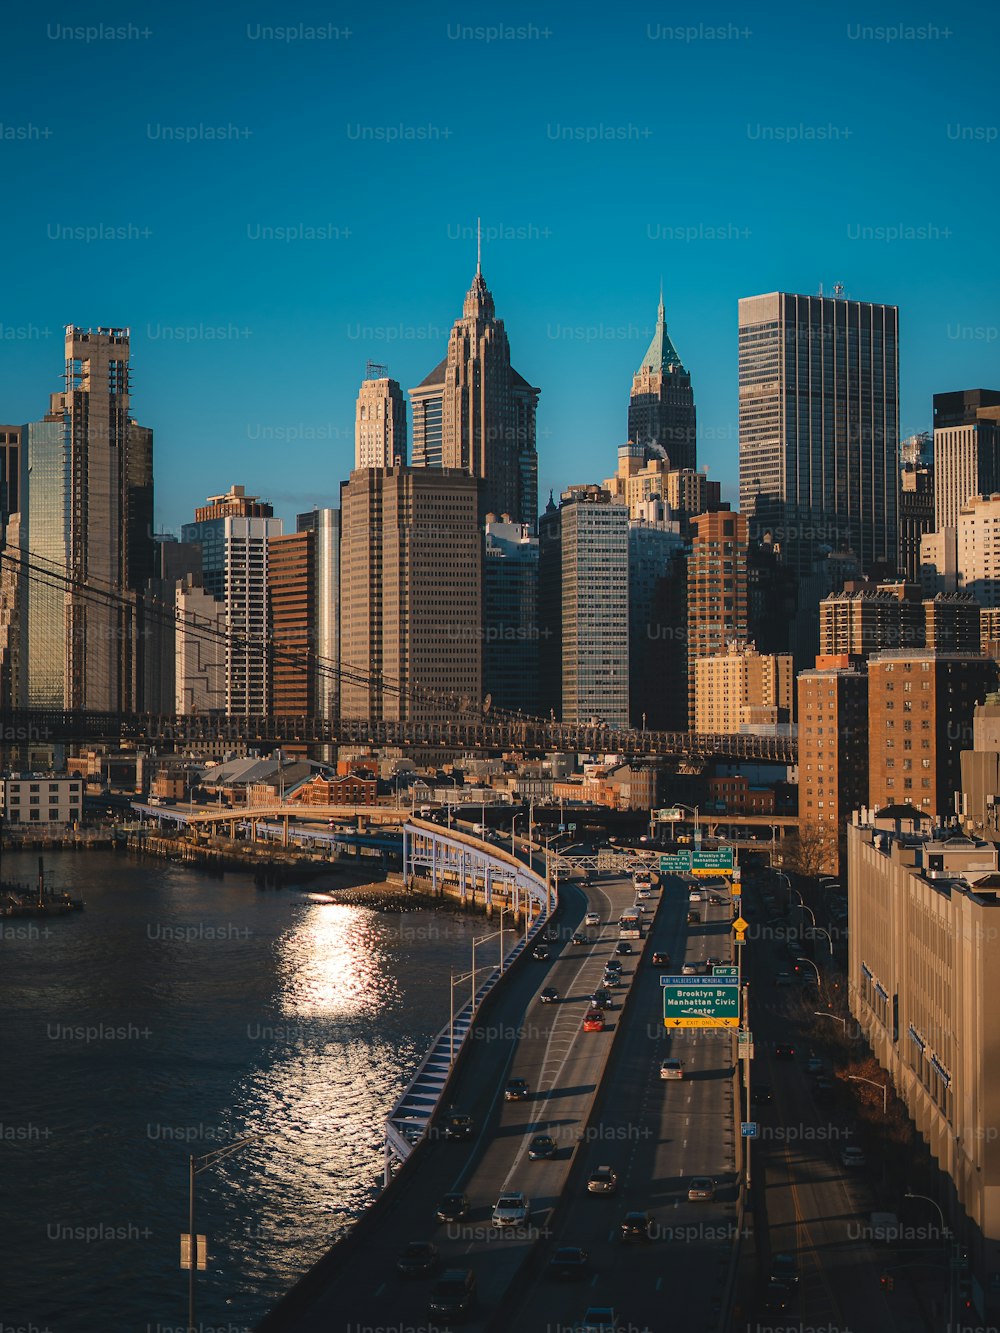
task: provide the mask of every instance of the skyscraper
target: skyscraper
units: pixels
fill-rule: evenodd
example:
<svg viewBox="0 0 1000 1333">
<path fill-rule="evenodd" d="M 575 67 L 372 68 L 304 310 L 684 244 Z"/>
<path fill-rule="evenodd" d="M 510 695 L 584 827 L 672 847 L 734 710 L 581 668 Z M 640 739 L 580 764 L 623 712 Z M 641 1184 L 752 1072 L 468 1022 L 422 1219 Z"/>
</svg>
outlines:
<svg viewBox="0 0 1000 1333">
<path fill-rule="evenodd" d="M 341 623 L 341 716 L 382 720 L 439 720 L 454 716 L 457 705 L 478 708 L 482 697 L 482 537 L 477 524 L 478 481 L 458 469 L 395 468 L 355 470 L 342 486 L 340 587 Z"/>
<path fill-rule="evenodd" d="M 633 379 L 628 412 L 628 440 L 669 461 L 672 469 L 694 469 L 696 465 L 696 411 L 690 375 L 682 363 L 667 332 L 663 299 L 661 291 L 656 327 L 651 343 Z"/>
<path fill-rule="evenodd" d="M 480 263 L 464 303 L 462 317 L 455 322 L 450 335 L 447 356 L 410 394 L 413 410 L 413 466 L 459 469 L 483 480 L 479 511 L 480 523 L 488 512 L 534 528 L 537 516 L 536 406 L 539 392 L 511 367 L 509 344 L 503 321 L 496 318 L 494 300 L 484 281 Z"/>
<path fill-rule="evenodd" d="M 65 340 L 65 390 L 51 395 L 50 410 L 43 421 L 27 426 L 28 478 L 27 523 L 23 539 L 33 558 L 49 564 L 53 578 L 44 585 L 33 579 L 28 596 L 28 700 L 32 705 L 128 712 L 136 706 L 135 612 L 127 603 L 153 573 L 152 494 L 152 433 L 130 419 L 129 329 L 107 328 L 88 330 L 67 326 Z"/>
<path fill-rule="evenodd" d="M 819 547 L 854 551 L 866 572 L 895 572 L 897 557 L 898 464 L 898 308 L 832 297 L 806 296 L 777 292 L 739 300 L 740 510 L 747 516 L 751 538 L 759 539 L 769 530 L 787 562 L 797 570 L 808 570 Z"/>
<path fill-rule="evenodd" d="M 972 496 L 990 495 L 1000 490 L 1000 391 L 977 389 L 937 394 L 933 397 L 934 440 L 934 530 L 957 527 L 960 512 Z"/>
<path fill-rule="evenodd" d="M 744 515 L 725 511 L 702 514 L 694 519 L 694 534 L 688 566 L 687 631 L 689 724 L 693 727 L 696 714 L 696 659 L 722 654 L 730 641 L 745 642 L 748 630 L 747 528 Z"/>
<path fill-rule="evenodd" d="M 554 711 L 564 722 L 585 723 L 595 717 L 615 728 L 628 725 L 629 696 L 628 543 L 628 510 L 597 485 L 573 486 L 563 492 L 558 510 L 551 501 L 539 523 L 539 617 L 541 632 L 543 707 Z"/>
<path fill-rule="evenodd" d="M 340 559 L 341 511 L 336 508 L 324 508 L 297 515 L 297 532 L 309 531 L 315 534 L 313 549 L 313 573 L 314 603 L 310 613 L 316 675 L 313 691 L 314 706 L 318 717 L 333 719 L 339 705 L 339 681 L 337 675 L 340 659 Z"/>
<path fill-rule="evenodd" d="M 406 420 L 406 403 L 399 383 L 387 375 L 388 367 L 368 361 L 356 406 L 355 443 L 355 468 L 384 467 L 407 463 Z"/>
<path fill-rule="evenodd" d="M 488 516 L 485 529 L 484 578 L 483 688 L 494 709 L 517 711 L 530 715 L 538 714 L 539 632 L 537 613 L 539 555 L 537 538 L 532 536 L 528 525 L 503 522 Z"/>
<path fill-rule="evenodd" d="M 268 652 L 269 539 L 282 533 L 282 521 L 272 516 L 271 506 L 245 494 L 244 488 L 233 486 L 227 494 L 211 497 L 206 505 L 196 509 L 196 522 L 182 526 L 182 541 L 200 543 L 203 557 L 203 581 L 206 592 L 224 604 L 226 615 L 226 712 L 231 715 L 264 716 L 268 709 L 270 694 L 270 656 Z"/>
</svg>

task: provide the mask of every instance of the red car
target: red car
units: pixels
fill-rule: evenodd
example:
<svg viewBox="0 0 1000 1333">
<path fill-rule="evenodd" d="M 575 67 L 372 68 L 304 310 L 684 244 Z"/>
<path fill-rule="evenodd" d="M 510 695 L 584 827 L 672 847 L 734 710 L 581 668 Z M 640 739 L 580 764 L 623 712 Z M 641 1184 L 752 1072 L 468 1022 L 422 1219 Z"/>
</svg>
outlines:
<svg viewBox="0 0 1000 1333">
<path fill-rule="evenodd" d="M 583 1028 L 584 1032 L 602 1031 L 605 1025 L 603 1013 L 599 1010 L 594 1009 L 587 1012 L 583 1021 Z"/>
</svg>

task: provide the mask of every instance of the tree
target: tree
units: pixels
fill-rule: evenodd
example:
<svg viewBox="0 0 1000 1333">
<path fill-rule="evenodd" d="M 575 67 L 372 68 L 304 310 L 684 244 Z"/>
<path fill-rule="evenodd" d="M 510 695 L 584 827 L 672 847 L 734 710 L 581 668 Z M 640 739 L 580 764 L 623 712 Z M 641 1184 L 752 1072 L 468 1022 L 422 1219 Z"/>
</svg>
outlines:
<svg viewBox="0 0 1000 1333">
<path fill-rule="evenodd" d="M 794 872 L 805 877 L 814 878 L 821 873 L 838 873 L 839 855 L 838 837 L 835 829 L 811 824 L 800 824 L 797 838 L 790 839 L 786 863 Z"/>
</svg>

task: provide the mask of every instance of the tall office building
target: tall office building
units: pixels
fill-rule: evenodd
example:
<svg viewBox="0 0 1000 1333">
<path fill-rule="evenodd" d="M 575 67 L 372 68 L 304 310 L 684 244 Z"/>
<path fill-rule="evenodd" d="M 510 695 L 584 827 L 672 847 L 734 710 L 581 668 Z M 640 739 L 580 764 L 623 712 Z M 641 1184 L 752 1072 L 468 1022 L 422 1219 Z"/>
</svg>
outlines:
<svg viewBox="0 0 1000 1333">
<path fill-rule="evenodd" d="M 599 486 L 573 486 L 563 492 L 558 509 L 551 501 L 539 522 L 539 616 L 541 631 L 543 706 L 567 722 L 586 723 L 595 717 L 615 728 L 629 725 L 628 511 Z"/>
<path fill-rule="evenodd" d="M 204 591 L 224 604 L 226 617 L 226 713 L 231 715 L 262 716 L 267 713 L 270 697 L 269 610 L 269 540 L 282 532 L 281 520 L 273 517 L 271 506 L 245 494 L 244 488 L 235 486 L 225 495 L 210 497 L 207 504 L 196 509 L 196 522 L 182 525 L 182 541 L 198 543 L 202 549 Z"/>
<path fill-rule="evenodd" d="M 628 412 L 628 441 L 670 462 L 672 469 L 696 469 L 696 410 L 690 375 L 682 363 L 667 331 L 663 299 L 661 291 L 655 331 L 649 347 L 633 379 Z"/>
<path fill-rule="evenodd" d="M 483 689 L 493 708 L 537 715 L 539 710 L 538 539 L 532 536 L 528 525 L 504 522 L 488 515 L 485 529 L 483 615 Z"/>
<path fill-rule="evenodd" d="M 180 628 L 177 612 L 177 593 L 181 582 L 193 587 L 201 586 L 202 556 L 200 545 L 186 544 L 167 534 L 157 534 L 154 538 L 154 574 L 146 583 L 138 603 L 139 643 L 139 658 L 137 666 L 141 681 L 141 711 L 157 714 L 170 714 L 177 711 L 177 636 Z M 224 627 L 220 627 L 219 649 Z"/>
<path fill-rule="evenodd" d="M 988 495 L 1000 491 L 1000 391 L 977 389 L 936 394 L 933 399 L 934 433 L 934 529 L 938 531 L 957 526 L 959 513 L 973 496 Z"/>
<path fill-rule="evenodd" d="M 960 785 L 960 740 L 971 736 L 974 707 L 996 688 L 998 665 L 994 659 L 977 654 L 926 650 L 889 651 L 873 655 L 869 661 L 869 804 L 874 808 L 907 801 L 926 814 L 945 818 L 955 813 L 954 796 Z"/>
<path fill-rule="evenodd" d="M 680 522 L 657 517 L 657 510 L 664 508 L 657 499 L 649 499 L 644 507 L 649 517 L 642 517 L 639 505 L 629 521 L 628 546 L 629 667 L 629 711 L 631 725 L 655 729 L 686 729 L 686 600 L 676 597 L 686 580 L 685 544 Z M 684 702 L 681 711 L 677 709 L 678 698 Z"/>
<path fill-rule="evenodd" d="M 745 642 L 748 630 L 747 525 L 744 515 L 723 510 L 695 517 L 691 554 L 688 563 L 687 646 L 688 652 L 688 701 L 689 725 L 693 727 L 696 713 L 696 659 L 722 654 L 730 641 Z"/>
<path fill-rule="evenodd" d="M 20 511 L 20 497 L 22 453 L 26 428 L 20 425 L 0 425 L 0 520 L 5 522 L 8 516 Z"/>
<path fill-rule="evenodd" d="M 454 716 L 458 707 L 478 709 L 482 698 L 482 538 L 477 521 L 478 480 L 457 469 L 396 468 L 355 470 L 341 488 L 340 659 L 345 674 L 341 684 L 341 716 L 377 720 L 440 721 Z"/>
<path fill-rule="evenodd" d="M 356 404 L 355 443 L 355 469 L 374 467 L 386 467 L 407 463 L 406 405 L 400 385 L 386 373 L 389 368 L 369 361 Z"/>
<path fill-rule="evenodd" d="M 534 528 L 537 517 L 536 405 L 539 392 L 511 367 L 509 344 L 503 321 L 496 318 L 494 301 L 479 266 L 464 302 L 463 315 L 452 327 L 446 356 L 416 388 L 409 390 L 413 411 L 413 466 L 458 469 L 483 480 L 479 511 L 480 523 L 488 512 Z"/>
<path fill-rule="evenodd" d="M 152 432 L 130 419 L 129 329 L 102 328 L 89 331 L 68 325 L 65 338 L 65 390 L 51 395 L 50 411 L 42 421 L 27 426 L 28 494 L 22 540 L 34 559 L 53 571 L 45 585 L 33 579 L 28 594 L 27 695 L 31 706 L 126 711 L 136 708 L 135 595 L 153 573 L 152 497 Z"/>
<path fill-rule="evenodd" d="M 823 296 L 811 297 L 778 292 L 739 300 L 740 509 L 747 517 L 751 537 L 758 538 L 770 530 L 787 563 L 797 570 L 808 570 L 821 547 L 854 551 L 865 572 L 895 572 L 897 559 L 898 467 L 898 308 Z"/>
<path fill-rule="evenodd" d="M 311 628 L 314 647 L 315 677 L 312 693 L 316 716 L 332 720 L 337 714 L 339 700 L 340 624 L 340 550 L 341 514 L 338 508 L 323 508 L 297 515 L 297 532 L 309 531 L 316 535 L 312 548 L 314 600 L 311 611 Z"/>
<path fill-rule="evenodd" d="M 269 712 L 276 716 L 315 716 L 315 650 L 312 633 L 313 611 L 315 604 L 315 533 L 307 530 L 270 537 L 268 543 L 268 584 L 271 668 Z"/>
<path fill-rule="evenodd" d="M 847 850 L 846 827 L 854 810 L 868 802 L 868 676 L 863 669 L 853 665 L 848 655 L 817 656 L 815 668 L 800 673 L 797 678 L 798 717 L 800 846 L 809 852 L 812 873 L 824 872 L 839 875 L 845 871 Z"/>
</svg>

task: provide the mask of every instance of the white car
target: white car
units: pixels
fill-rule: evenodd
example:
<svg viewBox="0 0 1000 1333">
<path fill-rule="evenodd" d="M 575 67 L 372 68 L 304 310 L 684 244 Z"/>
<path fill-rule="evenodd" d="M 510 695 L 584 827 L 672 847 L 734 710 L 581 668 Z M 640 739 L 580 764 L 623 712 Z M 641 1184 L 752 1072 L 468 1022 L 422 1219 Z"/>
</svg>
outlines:
<svg viewBox="0 0 1000 1333">
<path fill-rule="evenodd" d="M 668 1058 L 663 1060 L 660 1067 L 660 1076 L 661 1080 L 668 1080 L 672 1079 L 676 1080 L 683 1079 L 683 1062 L 677 1059 Z"/>
<path fill-rule="evenodd" d="M 698 890 L 692 890 L 689 894 L 689 902 L 694 903 L 702 901 L 702 893 Z"/>
<path fill-rule="evenodd" d="M 584 919 L 584 925 L 588 927 L 600 925 L 600 915 L 596 912 L 591 911 L 587 913 Z"/>
<path fill-rule="evenodd" d="M 651 893 L 649 889 L 644 887 L 636 888 L 635 894 L 635 898 L 637 902 L 649 899 L 651 897 Z"/>
<path fill-rule="evenodd" d="M 525 1225 L 530 1215 L 531 1209 L 529 1200 L 520 1192 L 503 1193 L 498 1199 L 493 1209 L 492 1216 L 492 1224 L 499 1228 Z"/>
</svg>

